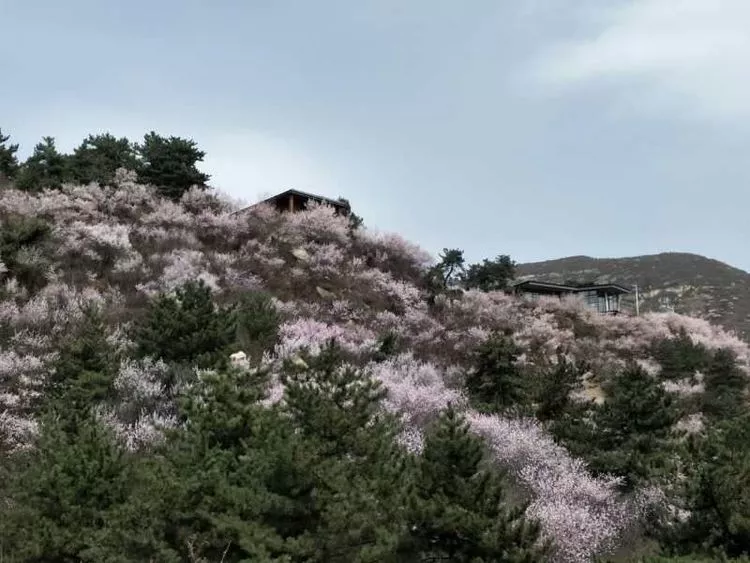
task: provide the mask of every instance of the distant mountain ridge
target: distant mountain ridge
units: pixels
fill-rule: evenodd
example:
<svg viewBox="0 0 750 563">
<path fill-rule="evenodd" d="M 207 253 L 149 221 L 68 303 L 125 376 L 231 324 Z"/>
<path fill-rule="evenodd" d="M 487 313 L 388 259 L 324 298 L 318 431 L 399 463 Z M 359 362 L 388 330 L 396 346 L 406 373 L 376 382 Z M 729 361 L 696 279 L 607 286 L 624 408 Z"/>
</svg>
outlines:
<svg viewBox="0 0 750 563">
<path fill-rule="evenodd" d="M 519 264 L 517 270 L 517 280 L 533 279 L 561 283 L 572 281 L 578 282 L 617 283 L 631 287 L 638 285 L 641 311 L 672 311 L 706 319 L 734 331 L 744 339 L 750 341 L 750 273 L 716 260 L 689 253 L 662 253 L 653 255 L 619 258 L 594 258 L 586 256 L 575 256 L 547 261 Z M 632 307 L 634 299 L 631 295 L 626 302 Z"/>
</svg>

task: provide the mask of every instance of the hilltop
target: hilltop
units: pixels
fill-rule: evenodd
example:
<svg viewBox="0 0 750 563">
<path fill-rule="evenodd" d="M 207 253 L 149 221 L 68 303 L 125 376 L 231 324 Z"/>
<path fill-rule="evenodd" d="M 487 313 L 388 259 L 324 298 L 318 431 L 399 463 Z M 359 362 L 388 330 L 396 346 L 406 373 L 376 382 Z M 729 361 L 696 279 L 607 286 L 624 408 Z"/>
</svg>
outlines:
<svg viewBox="0 0 750 563">
<path fill-rule="evenodd" d="M 541 300 L 533 304 L 498 291 L 436 289 L 425 280 L 436 259 L 400 236 L 356 226 L 323 205 L 284 215 L 262 204 L 244 212 L 209 190 L 195 188 L 169 199 L 125 170 L 118 170 L 109 186 L 68 184 L 36 192 L 7 189 L 0 193 L 2 279 L 0 377 L 0 446 L 9 476 L 0 489 L 4 506 L 12 507 L 2 544 L 52 557 L 64 552 L 101 561 L 110 552 L 129 560 L 206 560 L 323 561 L 335 549 L 342 561 L 393 548 L 393 537 L 408 538 L 421 558 L 439 549 L 441 513 L 452 501 L 472 537 L 533 544 L 533 527 L 490 528 L 502 518 L 537 520 L 551 551 L 528 561 L 585 562 L 602 553 L 654 552 L 659 541 L 674 541 L 685 522 L 732 555 L 734 536 L 719 534 L 707 523 L 687 485 L 699 454 L 679 449 L 686 432 L 699 439 L 745 411 L 744 386 L 750 364 L 748 344 L 706 321 L 668 312 L 612 318 L 595 315 L 576 300 Z M 469 468 L 460 499 L 448 493 L 460 477 L 434 458 L 436 450 L 457 439 L 447 407 L 456 409 L 486 450 L 486 461 L 508 473 L 520 512 L 499 513 L 491 506 L 470 505 L 477 470 Z M 400 491 L 433 465 L 422 486 L 444 478 L 453 483 L 419 501 L 449 503 L 431 508 Z M 114 435 L 112 444 L 80 420 L 89 411 Z M 331 340 L 345 361 L 339 372 L 322 366 Z M 78 487 L 67 492 L 52 476 L 62 474 Z M 436 435 L 431 429 L 439 420 L 453 431 Z M 381 385 L 386 395 L 369 394 L 369 380 Z M 654 518 L 670 533 L 656 538 Z M 382 424 L 370 406 L 393 417 Z M 475 451 L 450 459 L 480 460 Z M 730 490 L 744 490 L 739 482 L 721 481 Z M 25 545 L 27 527 L 40 531 Z M 683 552 L 696 544 L 680 539 Z M 396 436 L 384 450 L 383 436 Z"/>
<path fill-rule="evenodd" d="M 585 256 L 576 256 L 540 262 L 519 264 L 516 269 L 519 279 L 534 278 L 554 282 L 561 282 L 565 280 L 607 282 L 616 282 L 632 287 L 637 284 L 640 291 L 642 311 L 670 311 L 706 319 L 737 333 L 745 339 L 750 339 L 750 273 L 718 261 L 698 255 L 686 253 L 663 253 L 659 254 L 622 258 L 593 258 Z M 632 307 L 632 297 L 628 301 Z"/>
</svg>

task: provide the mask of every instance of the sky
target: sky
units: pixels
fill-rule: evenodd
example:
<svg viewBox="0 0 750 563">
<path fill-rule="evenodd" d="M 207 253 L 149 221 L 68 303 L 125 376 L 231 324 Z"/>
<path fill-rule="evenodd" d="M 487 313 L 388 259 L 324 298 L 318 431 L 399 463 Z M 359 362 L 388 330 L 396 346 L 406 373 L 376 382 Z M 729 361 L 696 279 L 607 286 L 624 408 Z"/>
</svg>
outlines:
<svg viewBox="0 0 750 563">
<path fill-rule="evenodd" d="M 369 228 L 397 232 L 435 254 L 445 247 L 463 249 L 469 263 L 507 253 L 519 263 L 576 255 L 619 257 L 670 251 L 699 253 L 750 271 L 750 3 L 746 0 L 517 0 L 509 3 L 495 0 L 297 0 L 127 0 L 0 0 L 0 27 L 4 41 L 0 67 L 0 126 L 28 154 L 44 134 L 55 137 L 60 148 L 69 151 L 91 133 L 107 132 L 137 140 L 149 131 L 192 138 L 207 154 L 202 167 L 218 190 L 250 203 L 290 187 L 348 200 Z"/>
</svg>

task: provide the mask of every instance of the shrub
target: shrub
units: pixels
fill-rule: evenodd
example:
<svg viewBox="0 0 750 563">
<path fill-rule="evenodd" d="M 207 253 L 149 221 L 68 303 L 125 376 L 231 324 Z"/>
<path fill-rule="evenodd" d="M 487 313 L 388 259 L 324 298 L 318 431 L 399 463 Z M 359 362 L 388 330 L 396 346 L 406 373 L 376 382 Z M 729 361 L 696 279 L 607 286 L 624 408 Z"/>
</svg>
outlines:
<svg viewBox="0 0 750 563">
<path fill-rule="evenodd" d="M 40 256 L 35 259 L 30 259 L 34 254 L 49 238 L 52 230 L 50 224 L 42 219 L 34 217 L 11 216 L 5 220 L 0 229 L 0 259 L 7 269 L 7 277 L 14 277 L 25 287 L 33 293 L 42 288 L 48 282 L 45 278 L 48 262 Z"/>
</svg>

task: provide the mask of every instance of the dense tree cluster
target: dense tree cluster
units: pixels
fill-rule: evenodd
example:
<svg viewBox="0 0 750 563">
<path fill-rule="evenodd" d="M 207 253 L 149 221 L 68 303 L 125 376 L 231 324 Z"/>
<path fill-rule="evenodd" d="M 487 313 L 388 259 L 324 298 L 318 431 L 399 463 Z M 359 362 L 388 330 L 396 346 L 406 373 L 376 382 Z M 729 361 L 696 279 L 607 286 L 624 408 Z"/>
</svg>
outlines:
<svg viewBox="0 0 750 563">
<path fill-rule="evenodd" d="M 0 133 L 0 174 L 6 181 L 12 181 L 17 188 L 26 191 L 40 191 L 44 189 L 59 189 L 64 182 L 86 184 L 94 182 L 104 185 L 111 185 L 114 179 L 115 171 L 120 168 L 135 171 L 141 182 L 155 186 L 159 193 L 165 197 L 177 200 L 193 186 L 205 187 L 210 177 L 196 168 L 205 156 L 194 141 L 174 136 L 164 137 L 152 131 L 145 135 L 142 143 L 135 143 L 125 138 L 118 138 L 109 133 L 90 135 L 68 155 L 60 152 L 53 137 L 48 136 L 35 146 L 31 155 L 24 162 L 19 162 L 17 155 L 19 144 L 9 144 L 10 136 Z"/>
</svg>

